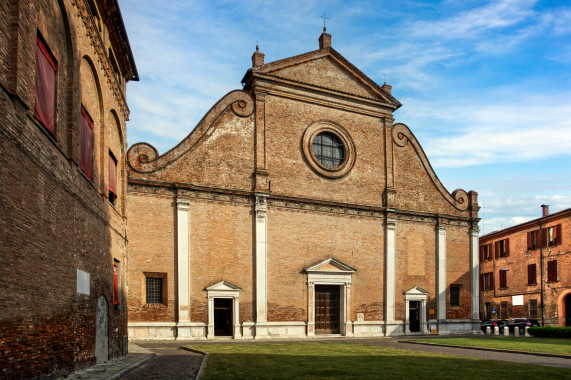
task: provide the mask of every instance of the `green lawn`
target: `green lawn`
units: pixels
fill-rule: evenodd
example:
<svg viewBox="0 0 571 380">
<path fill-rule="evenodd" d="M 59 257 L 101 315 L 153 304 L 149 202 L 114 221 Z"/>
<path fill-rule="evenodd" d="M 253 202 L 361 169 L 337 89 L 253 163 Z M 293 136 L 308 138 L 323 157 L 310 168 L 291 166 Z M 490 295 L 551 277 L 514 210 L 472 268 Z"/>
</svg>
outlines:
<svg viewBox="0 0 571 380">
<path fill-rule="evenodd" d="M 556 354 L 571 355 L 571 339 L 543 338 L 522 338 L 494 336 L 488 336 L 484 337 L 450 338 L 426 339 L 417 339 L 412 341 L 441 344 L 500 349 L 533 352 Z"/>
<path fill-rule="evenodd" d="M 571 378 L 571 370 L 548 367 L 436 354 L 349 343 L 314 342 L 306 343 L 219 344 L 187 346 L 209 353 L 203 379 L 366 379 L 388 378 L 393 379 L 481 379 L 485 378 L 502 379 L 556 379 Z"/>
</svg>

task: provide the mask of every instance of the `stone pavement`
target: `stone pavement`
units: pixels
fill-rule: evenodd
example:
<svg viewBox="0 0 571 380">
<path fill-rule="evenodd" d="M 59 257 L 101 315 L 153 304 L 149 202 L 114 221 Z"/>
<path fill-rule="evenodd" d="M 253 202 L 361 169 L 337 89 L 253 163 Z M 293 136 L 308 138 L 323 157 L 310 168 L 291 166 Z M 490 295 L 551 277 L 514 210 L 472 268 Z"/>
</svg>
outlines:
<svg viewBox="0 0 571 380">
<path fill-rule="evenodd" d="M 129 354 L 125 356 L 110 360 L 106 362 L 94 365 L 84 370 L 77 371 L 65 377 L 66 380 L 70 379 L 75 380 L 79 379 L 98 380 L 109 380 L 118 379 L 123 375 L 132 370 L 140 366 L 153 358 L 156 354 L 144 348 L 130 342 L 129 343 Z"/>
</svg>

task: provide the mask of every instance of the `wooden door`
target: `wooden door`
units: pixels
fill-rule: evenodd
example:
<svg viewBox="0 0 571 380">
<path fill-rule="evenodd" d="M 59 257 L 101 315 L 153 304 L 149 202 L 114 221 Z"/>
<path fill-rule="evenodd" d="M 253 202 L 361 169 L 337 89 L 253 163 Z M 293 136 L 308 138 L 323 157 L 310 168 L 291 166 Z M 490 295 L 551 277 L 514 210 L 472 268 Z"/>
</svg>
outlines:
<svg viewBox="0 0 571 380">
<path fill-rule="evenodd" d="M 315 285 L 315 330 L 317 334 L 336 334 L 340 333 L 340 286 L 332 285 Z"/>
<path fill-rule="evenodd" d="M 214 336 L 233 336 L 232 331 L 233 317 L 232 319 L 233 310 L 232 299 L 214 298 Z"/>
<path fill-rule="evenodd" d="M 411 332 L 420 332 L 420 301 L 409 301 L 409 321 L 410 323 L 409 328 Z"/>
</svg>

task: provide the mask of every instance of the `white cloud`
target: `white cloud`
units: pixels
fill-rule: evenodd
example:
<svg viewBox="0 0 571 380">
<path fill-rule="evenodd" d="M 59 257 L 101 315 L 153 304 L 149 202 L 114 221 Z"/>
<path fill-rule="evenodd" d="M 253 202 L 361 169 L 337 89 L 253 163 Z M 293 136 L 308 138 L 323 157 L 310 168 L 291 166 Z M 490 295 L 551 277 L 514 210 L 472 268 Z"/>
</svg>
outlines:
<svg viewBox="0 0 571 380">
<path fill-rule="evenodd" d="M 423 37 L 453 39 L 470 39 L 478 37 L 489 30 L 502 29 L 515 25 L 526 20 L 535 14 L 532 9 L 537 0 L 503 0 L 505 1 L 492 2 L 482 7 L 468 10 L 443 20 L 435 21 L 421 21 L 414 24 L 410 29 L 414 35 Z"/>
</svg>

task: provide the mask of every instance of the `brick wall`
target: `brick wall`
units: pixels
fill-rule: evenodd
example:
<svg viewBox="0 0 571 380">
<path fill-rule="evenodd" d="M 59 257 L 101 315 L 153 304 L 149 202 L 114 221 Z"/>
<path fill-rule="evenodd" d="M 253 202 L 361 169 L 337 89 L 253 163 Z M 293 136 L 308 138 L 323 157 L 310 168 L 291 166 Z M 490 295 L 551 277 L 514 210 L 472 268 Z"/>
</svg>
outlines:
<svg viewBox="0 0 571 380">
<path fill-rule="evenodd" d="M 124 212 L 107 202 L 104 164 L 100 153 L 109 146 L 103 120 L 99 116 L 116 110 L 120 117 L 115 127 L 117 134 L 125 135 L 124 101 L 114 93 L 105 74 L 105 57 L 99 57 L 90 30 L 84 1 L 14 1 L 1 2 L 0 31 L 3 36 L 0 52 L 3 64 L 0 73 L 0 206 L 2 237 L 0 245 L 0 281 L 3 291 L 0 297 L 0 377 L 34 377 L 63 375 L 95 362 L 95 319 L 96 301 L 101 295 L 106 298 L 109 310 L 108 351 L 110 358 L 126 354 L 127 319 L 125 290 L 126 280 L 126 225 Z M 55 132 L 54 136 L 34 117 L 36 40 L 39 32 L 57 61 L 55 115 Z M 98 109 L 92 111 L 96 118 L 94 181 L 87 179 L 79 170 L 79 132 L 80 106 L 82 102 L 99 105 Z M 118 308 L 113 305 L 113 267 L 115 260 L 119 261 L 121 269 Z M 77 293 L 77 269 L 90 274 L 89 295 Z M 80 62 L 85 55 L 94 62 L 90 81 L 86 80 Z M 116 138 L 110 143 L 122 145 L 118 151 L 125 150 L 125 141 Z"/>
</svg>

